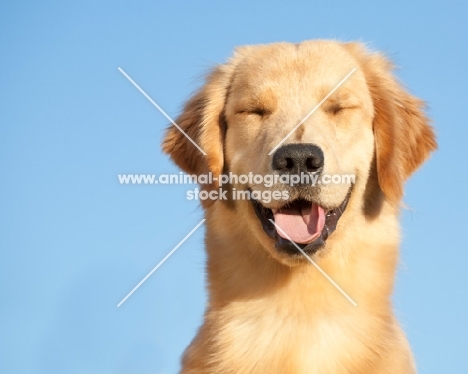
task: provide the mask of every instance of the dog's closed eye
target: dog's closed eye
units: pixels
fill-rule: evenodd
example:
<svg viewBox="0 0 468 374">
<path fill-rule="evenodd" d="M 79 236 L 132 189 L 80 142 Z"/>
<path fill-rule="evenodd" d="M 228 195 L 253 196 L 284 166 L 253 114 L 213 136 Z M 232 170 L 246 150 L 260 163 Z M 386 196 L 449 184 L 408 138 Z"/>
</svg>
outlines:
<svg viewBox="0 0 468 374">
<path fill-rule="evenodd" d="M 257 107 L 259 108 L 251 108 L 237 111 L 237 114 L 244 115 L 253 115 L 261 117 L 267 116 L 268 115 L 272 112 L 267 109 Z"/>
<path fill-rule="evenodd" d="M 341 114 L 346 110 L 352 109 L 356 109 L 357 107 L 357 105 L 335 103 L 332 104 L 325 108 L 325 112 L 330 114 L 333 115 L 337 115 Z"/>
<path fill-rule="evenodd" d="M 344 107 L 339 104 L 334 104 L 332 105 L 326 109 L 327 112 L 331 114 L 336 115 L 343 111 L 344 109 Z"/>
</svg>

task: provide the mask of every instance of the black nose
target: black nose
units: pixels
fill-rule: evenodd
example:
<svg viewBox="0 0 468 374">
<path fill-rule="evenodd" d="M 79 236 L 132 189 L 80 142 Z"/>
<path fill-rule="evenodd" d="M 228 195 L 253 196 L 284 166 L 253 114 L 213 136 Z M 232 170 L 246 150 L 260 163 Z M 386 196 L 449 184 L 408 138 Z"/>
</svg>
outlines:
<svg viewBox="0 0 468 374">
<path fill-rule="evenodd" d="M 272 166 L 273 170 L 278 171 L 281 173 L 297 174 L 309 172 L 320 172 L 324 165 L 324 156 L 321 148 L 313 144 L 288 144 L 281 147 L 274 153 L 273 157 Z"/>
</svg>

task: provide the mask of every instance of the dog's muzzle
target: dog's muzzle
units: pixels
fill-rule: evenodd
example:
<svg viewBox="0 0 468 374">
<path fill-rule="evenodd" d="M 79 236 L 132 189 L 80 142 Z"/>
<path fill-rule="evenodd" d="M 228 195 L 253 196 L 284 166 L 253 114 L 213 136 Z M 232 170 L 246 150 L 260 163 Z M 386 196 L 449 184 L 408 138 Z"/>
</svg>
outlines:
<svg viewBox="0 0 468 374">
<path fill-rule="evenodd" d="M 253 200 L 254 209 L 266 234 L 276 240 L 276 249 L 292 254 L 299 254 L 293 242 L 307 252 L 311 254 L 323 247 L 326 241 L 335 230 L 338 222 L 346 207 L 350 196 L 349 192 L 343 202 L 338 206 L 332 209 L 324 208 L 310 199 L 300 198 L 287 202 L 284 206 L 278 209 L 270 209 L 265 207 L 259 201 Z M 304 173 L 320 173 L 323 169 L 325 160 L 321 148 L 313 144 L 289 144 L 279 148 L 273 155 L 272 164 L 272 170 L 279 174 L 298 175 Z M 309 187 L 300 185 L 295 187 L 300 191 Z"/>
</svg>

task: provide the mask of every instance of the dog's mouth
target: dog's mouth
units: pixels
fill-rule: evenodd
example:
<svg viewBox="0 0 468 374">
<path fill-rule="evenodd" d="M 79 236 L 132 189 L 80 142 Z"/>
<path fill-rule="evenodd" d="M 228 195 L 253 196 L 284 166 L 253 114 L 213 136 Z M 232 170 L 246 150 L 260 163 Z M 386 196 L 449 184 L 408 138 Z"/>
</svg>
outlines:
<svg viewBox="0 0 468 374">
<path fill-rule="evenodd" d="M 335 230 L 339 220 L 346 208 L 350 196 L 349 192 L 343 202 L 338 206 L 332 209 L 327 209 L 313 202 L 302 199 L 297 199 L 290 202 L 280 209 L 270 209 L 265 207 L 258 200 L 252 200 L 255 211 L 257 216 L 261 222 L 263 229 L 267 235 L 276 241 L 276 248 L 281 251 L 296 255 L 300 254 L 293 242 L 302 249 L 309 254 L 313 254 L 324 246 L 326 241 Z"/>
</svg>

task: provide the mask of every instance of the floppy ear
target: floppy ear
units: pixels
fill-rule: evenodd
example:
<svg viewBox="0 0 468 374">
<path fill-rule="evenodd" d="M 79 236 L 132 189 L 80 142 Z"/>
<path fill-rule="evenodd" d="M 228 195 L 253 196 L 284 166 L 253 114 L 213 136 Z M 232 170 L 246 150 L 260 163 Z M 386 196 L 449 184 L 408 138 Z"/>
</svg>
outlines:
<svg viewBox="0 0 468 374">
<path fill-rule="evenodd" d="M 355 43 L 348 43 L 347 48 L 357 57 L 365 76 L 374 104 L 374 118 L 373 123 L 375 142 L 375 152 L 378 180 L 381 189 L 388 200 L 394 203 L 399 203 L 403 194 L 403 185 L 406 179 L 420 166 L 437 147 L 434 131 L 424 113 L 425 103 L 421 100 L 408 93 L 392 74 L 393 66 L 382 54 L 367 52 L 361 44 Z"/>
<path fill-rule="evenodd" d="M 168 128 L 162 144 L 163 149 L 181 169 L 190 174 L 200 175 L 212 172 L 214 177 L 218 177 L 223 171 L 223 143 L 222 114 L 234 68 L 230 64 L 225 64 L 217 67 L 209 74 L 204 85 L 186 103 L 182 112 L 175 122 L 184 131 L 186 135 L 173 125 Z M 193 140 L 206 154 L 205 156 L 188 138 Z"/>
</svg>

